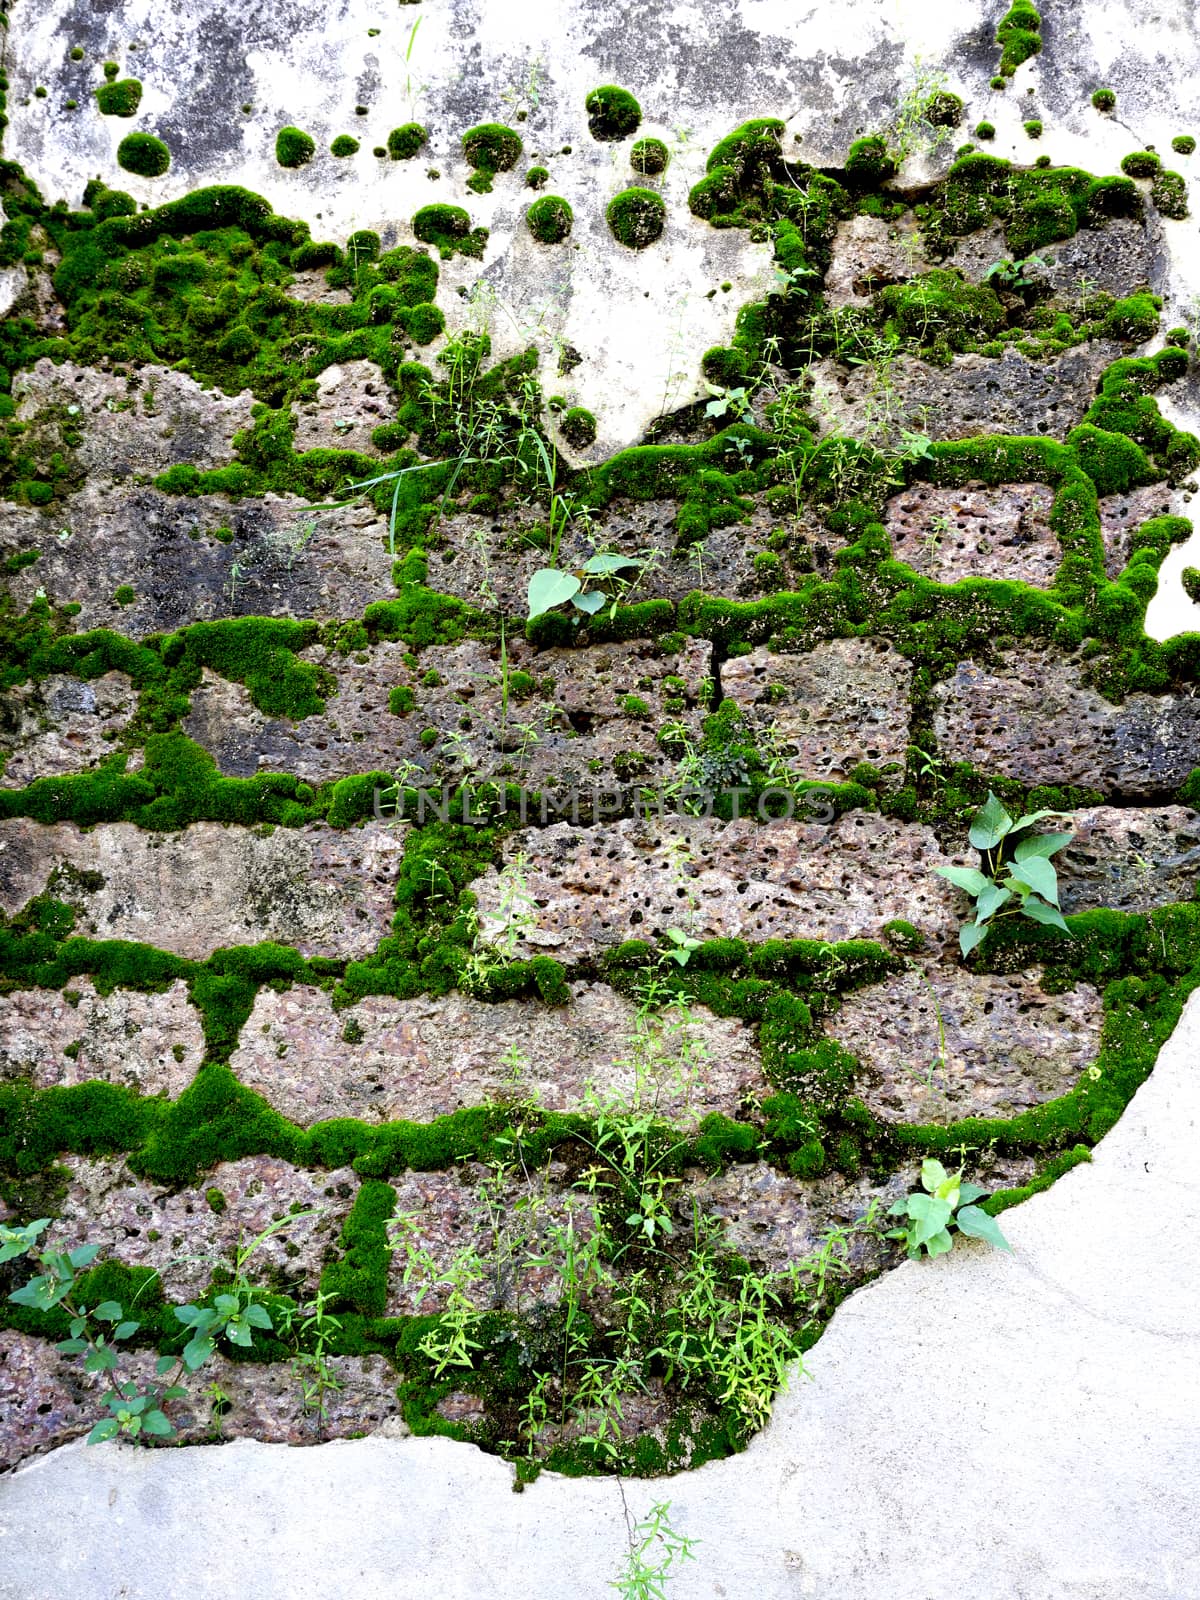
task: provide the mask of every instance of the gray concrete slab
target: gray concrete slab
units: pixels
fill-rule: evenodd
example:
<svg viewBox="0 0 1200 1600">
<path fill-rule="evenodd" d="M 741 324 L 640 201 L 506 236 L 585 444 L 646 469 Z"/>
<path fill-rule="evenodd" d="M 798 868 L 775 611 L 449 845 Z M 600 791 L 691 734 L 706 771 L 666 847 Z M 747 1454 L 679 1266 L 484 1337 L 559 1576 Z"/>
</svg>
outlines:
<svg viewBox="0 0 1200 1600">
<path fill-rule="evenodd" d="M 1200 1595 L 1200 1292 L 1194 1247 L 1200 1108 L 1200 993 L 1121 1121 L 1087 1164 L 1006 1217 L 1012 1257 L 967 1244 L 938 1261 L 904 1265 L 844 1304 L 810 1358 L 811 1374 L 780 1399 L 772 1422 L 741 1457 L 658 1483 L 543 1478 L 519 1496 L 505 1464 L 451 1441 L 370 1438 L 300 1450 L 245 1441 L 169 1451 L 74 1444 L 26 1466 L 0 1486 L 0 1597 L 12 1600 L 204 1600 L 218 1596 L 355 1600 L 597 1600 L 609 1594 L 627 1548 L 627 1526 L 657 1501 L 670 1500 L 672 1526 L 701 1542 L 666 1590 L 671 1600 L 794 1600 L 798 1595 L 830 1600 L 1181 1600 Z"/>
</svg>

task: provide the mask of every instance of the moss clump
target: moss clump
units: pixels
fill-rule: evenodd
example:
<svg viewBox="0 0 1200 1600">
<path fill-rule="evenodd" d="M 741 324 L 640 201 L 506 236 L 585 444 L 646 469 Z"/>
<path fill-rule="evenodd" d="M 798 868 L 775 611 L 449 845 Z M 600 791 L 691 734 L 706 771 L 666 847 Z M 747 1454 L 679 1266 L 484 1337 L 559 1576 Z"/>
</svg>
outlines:
<svg viewBox="0 0 1200 1600">
<path fill-rule="evenodd" d="M 1107 87 L 1100 87 L 1093 91 L 1091 98 L 1091 103 L 1095 109 L 1107 114 L 1115 110 L 1117 99 L 1115 91 Z"/>
<path fill-rule="evenodd" d="M 1189 215 L 1187 184 L 1182 175 L 1164 168 L 1156 175 L 1152 185 L 1151 198 L 1154 207 L 1160 214 L 1175 220 L 1182 220 Z"/>
<path fill-rule="evenodd" d="M 415 157 L 428 140 L 428 133 L 424 126 L 416 122 L 409 122 L 390 131 L 386 143 L 387 155 L 394 160 L 406 160 Z"/>
<path fill-rule="evenodd" d="M 987 121 L 982 121 L 975 127 L 975 136 L 981 140 L 988 141 L 994 139 L 996 130 L 993 124 Z"/>
<path fill-rule="evenodd" d="M 525 185 L 535 190 L 541 190 L 549 180 L 550 173 L 544 166 L 534 166 L 528 169 L 525 178 Z"/>
<path fill-rule="evenodd" d="M 1031 119 L 1024 122 L 1023 127 L 1028 137 L 1032 139 L 1036 139 L 1040 138 L 1043 131 L 1043 123 L 1038 119 Z"/>
<path fill-rule="evenodd" d="M 1161 160 L 1156 153 L 1146 150 L 1132 152 L 1125 156 L 1120 163 L 1121 169 L 1129 177 L 1145 179 L 1154 177 L 1161 170 Z"/>
<path fill-rule="evenodd" d="M 665 143 L 655 138 L 646 138 L 635 142 L 630 153 L 630 164 L 634 171 L 643 176 L 657 176 L 666 171 L 670 160 L 670 153 Z"/>
<path fill-rule="evenodd" d="M 113 597 L 115 603 L 123 607 L 134 604 L 136 600 L 136 593 L 131 585 L 121 585 L 116 590 Z"/>
<path fill-rule="evenodd" d="M 606 218 L 611 232 L 618 241 L 630 249 L 640 250 L 655 242 L 662 234 L 666 217 L 666 206 L 655 192 L 639 187 L 631 187 L 614 197 L 606 209 Z"/>
<path fill-rule="evenodd" d="M 1005 309 L 995 291 L 987 284 L 971 285 L 956 268 L 935 268 L 905 283 L 887 286 L 879 295 L 880 308 L 885 317 L 885 330 L 925 348 L 944 344 L 952 350 L 964 350 L 971 341 L 992 337 L 1005 326 Z"/>
<path fill-rule="evenodd" d="M 925 102 L 922 113 L 925 121 L 936 128 L 952 128 L 961 125 L 964 113 L 964 103 L 960 96 L 945 90 L 937 90 Z"/>
<path fill-rule="evenodd" d="M 171 162 L 170 151 L 163 141 L 145 132 L 133 132 L 123 138 L 117 148 L 117 162 L 122 169 L 146 178 L 162 176 L 169 168 Z"/>
<path fill-rule="evenodd" d="M 136 115 L 142 96 L 142 85 L 140 81 L 130 78 L 106 83 L 95 90 L 98 107 L 102 114 L 128 118 Z"/>
<path fill-rule="evenodd" d="M 889 153 L 886 138 L 876 133 L 857 140 L 851 144 L 844 169 L 848 186 L 856 189 L 877 188 L 894 175 L 897 169 L 896 162 Z"/>
<path fill-rule="evenodd" d="M 542 244 L 554 244 L 562 242 L 569 236 L 573 225 L 573 213 L 569 204 L 562 197 L 548 195 L 536 200 L 526 213 L 526 222 L 532 236 Z"/>
<path fill-rule="evenodd" d="M 597 430 L 595 418 L 587 409 L 574 407 L 564 413 L 559 422 L 559 431 L 568 444 L 580 450 L 590 447 L 595 441 Z"/>
<path fill-rule="evenodd" d="M 1030 0 L 1014 0 L 1014 4 L 998 24 L 995 37 L 1002 50 L 999 71 L 1001 77 L 1010 78 L 1022 63 L 1041 51 L 1040 16 Z"/>
<path fill-rule="evenodd" d="M 354 155 L 360 147 L 359 141 L 347 134 L 336 136 L 330 145 L 330 153 L 337 158 L 344 158 Z"/>
<path fill-rule="evenodd" d="M 1195 567 L 1186 567 L 1181 574 L 1181 580 L 1184 591 L 1188 598 L 1195 603 L 1200 603 L 1200 570 Z"/>
<path fill-rule="evenodd" d="M 632 135 L 637 129 L 642 119 L 641 107 L 635 97 L 626 90 L 614 85 L 596 87 L 585 98 L 585 108 L 588 114 L 588 126 L 593 138 L 602 142 L 616 142 Z"/>
<path fill-rule="evenodd" d="M 1190 135 L 1177 135 L 1171 139 L 1171 148 L 1174 153 L 1186 156 L 1193 154 L 1196 148 L 1196 139 Z"/>
<path fill-rule="evenodd" d="M 495 174 L 513 169 L 524 147 L 519 136 L 505 125 L 492 123 L 474 126 L 463 135 L 462 141 L 465 158 L 474 170 L 467 186 L 477 193 L 490 192 Z"/>
<path fill-rule="evenodd" d="M 482 256 L 489 232 L 482 228 L 472 229 L 468 213 L 460 207 L 446 204 L 434 204 L 420 209 L 412 218 L 413 231 L 419 241 L 436 246 L 442 259 L 449 259 L 456 253 L 478 258 Z"/>
<path fill-rule="evenodd" d="M 288 126 L 281 129 L 276 138 L 275 151 L 278 164 L 286 168 L 296 169 L 310 162 L 315 154 L 316 146 L 312 137 L 298 128 Z"/>
</svg>

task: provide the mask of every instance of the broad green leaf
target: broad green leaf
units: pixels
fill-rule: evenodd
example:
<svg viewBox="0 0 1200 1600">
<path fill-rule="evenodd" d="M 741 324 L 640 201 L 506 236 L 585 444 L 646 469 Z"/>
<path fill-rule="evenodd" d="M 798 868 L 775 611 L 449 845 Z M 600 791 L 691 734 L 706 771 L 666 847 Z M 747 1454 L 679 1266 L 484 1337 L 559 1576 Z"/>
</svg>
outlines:
<svg viewBox="0 0 1200 1600">
<path fill-rule="evenodd" d="M 609 575 L 619 571 L 640 568 L 642 564 L 639 560 L 615 554 L 598 554 L 592 556 L 584 565 L 582 570 L 589 575 Z"/>
<path fill-rule="evenodd" d="M 130 1338 L 141 1327 L 138 1321 L 127 1320 L 118 1324 L 113 1334 L 113 1339 L 122 1340 Z"/>
<path fill-rule="evenodd" d="M 194 1305 L 187 1304 L 175 1307 L 175 1314 L 178 1320 L 188 1326 L 193 1326 L 210 1315 L 207 1311 L 202 1311 Z"/>
<path fill-rule="evenodd" d="M 1020 816 L 1013 825 L 1011 831 L 1015 832 L 1020 831 L 1041 821 L 1053 818 L 1062 818 L 1069 814 L 1051 809 L 1042 809 L 1030 814 Z"/>
<path fill-rule="evenodd" d="M 173 1426 L 163 1413 L 158 1409 L 147 1412 L 143 1420 L 144 1429 L 146 1433 L 159 1436 L 168 1436 L 173 1433 Z"/>
<path fill-rule="evenodd" d="M 976 849 L 989 850 L 995 847 L 1013 828 L 1012 819 L 994 793 L 989 791 L 986 802 L 976 814 L 969 829 L 969 841 Z"/>
<path fill-rule="evenodd" d="M 971 1182 L 961 1182 L 960 1187 L 960 1205 L 975 1201 L 989 1192 L 986 1188 Z"/>
<path fill-rule="evenodd" d="M 959 931 L 960 949 L 965 959 L 985 938 L 988 930 L 987 925 L 974 922 L 968 922 L 961 927 Z"/>
<path fill-rule="evenodd" d="M 952 1249 L 953 1241 L 951 1236 L 947 1230 L 943 1228 L 936 1233 L 925 1242 L 930 1257 L 935 1257 L 948 1252 Z"/>
<path fill-rule="evenodd" d="M 907 1215 L 907 1196 L 902 1196 L 889 1207 L 886 1214 L 890 1216 Z"/>
<path fill-rule="evenodd" d="M 108 1417 L 96 1423 L 87 1436 L 86 1443 L 92 1445 L 107 1441 L 115 1436 L 119 1429 L 119 1423 L 115 1417 Z"/>
<path fill-rule="evenodd" d="M 176 1364 L 176 1358 L 169 1356 L 162 1356 L 157 1359 L 155 1366 L 156 1375 L 160 1377 L 164 1376 L 173 1369 Z"/>
<path fill-rule="evenodd" d="M 204 1335 L 196 1335 L 184 1348 L 182 1355 L 183 1362 L 189 1371 L 195 1371 L 209 1359 L 215 1347 L 212 1338 Z"/>
<path fill-rule="evenodd" d="M 922 1184 L 926 1191 L 932 1194 L 946 1181 L 948 1175 L 942 1163 L 935 1158 L 928 1157 L 923 1160 L 921 1170 L 921 1178 Z"/>
<path fill-rule="evenodd" d="M 246 1309 L 244 1315 L 247 1322 L 254 1327 L 268 1331 L 272 1331 L 272 1326 L 269 1314 L 264 1307 L 256 1303 L 251 1303 Z"/>
<path fill-rule="evenodd" d="M 240 1308 L 239 1296 L 225 1293 L 214 1296 L 214 1306 L 217 1313 L 222 1316 L 229 1317 L 237 1314 Z"/>
<path fill-rule="evenodd" d="M 981 924 L 987 921 L 1008 901 L 1012 898 L 1012 891 L 1002 885 L 988 881 L 986 888 L 981 892 L 976 903 L 976 921 Z"/>
<path fill-rule="evenodd" d="M 1014 857 L 1016 861 L 1023 862 L 1034 856 L 1049 857 L 1055 854 L 1072 841 L 1074 834 L 1070 832 L 1056 832 L 1036 836 L 1020 841 L 1015 848 Z"/>
<path fill-rule="evenodd" d="M 123 1316 L 123 1309 L 117 1301 L 107 1300 L 98 1305 L 93 1313 L 100 1321 L 111 1322 L 120 1321 Z"/>
<path fill-rule="evenodd" d="M 84 1370 L 90 1373 L 113 1370 L 117 1365 L 117 1353 L 107 1346 L 99 1346 L 89 1351 L 84 1361 Z"/>
<path fill-rule="evenodd" d="M 59 1342 L 56 1347 L 61 1352 L 67 1354 L 81 1354 L 88 1348 L 86 1341 L 76 1337 Z"/>
<path fill-rule="evenodd" d="M 980 896 L 987 888 L 992 881 L 983 873 L 975 868 L 950 866 L 935 868 L 936 872 L 973 896 Z"/>
<path fill-rule="evenodd" d="M 602 608 L 605 603 L 605 596 L 599 590 L 591 590 L 574 594 L 571 598 L 571 603 L 578 609 L 589 615 L 593 615 Z"/>
<path fill-rule="evenodd" d="M 1035 856 L 1010 866 L 1010 876 L 1013 881 L 1024 884 L 1050 904 L 1056 906 L 1058 899 L 1058 889 L 1057 876 L 1053 863 L 1042 857 Z"/>
<path fill-rule="evenodd" d="M 98 1244 L 86 1244 L 68 1251 L 68 1257 L 71 1267 L 76 1269 L 90 1265 L 98 1254 L 100 1248 Z"/>
<path fill-rule="evenodd" d="M 924 1243 L 943 1228 L 951 1216 L 951 1208 L 946 1202 L 922 1193 L 914 1193 L 908 1197 L 908 1214 L 915 1224 L 909 1235 L 911 1244 L 916 1245 Z"/>
<path fill-rule="evenodd" d="M 530 579 L 528 589 L 528 615 L 530 620 L 571 599 L 581 588 L 580 580 L 571 573 L 550 568 L 537 570 Z"/>
<path fill-rule="evenodd" d="M 1024 915 L 1041 924 L 1052 926 L 1069 935 L 1071 931 L 1058 908 L 1047 904 L 1031 894 L 1023 903 L 1021 909 Z"/>
<path fill-rule="evenodd" d="M 226 1326 L 225 1332 L 230 1341 L 240 1347 L 246 1348 L 252 1345 L 252 1328 L 238 1317 L 230 1320 Z"/>
<path fill-rule="evenodd" d="M 1001 1231 L 998 1224 L 994 1218 L 977 1206 L 969 1204 L 960 1207 L 955 1220 L 961 1231 L 968 1236 L 983 1239 L 995 1247 L 1011 1253 L 1011 1246 Z"/>
</svg>

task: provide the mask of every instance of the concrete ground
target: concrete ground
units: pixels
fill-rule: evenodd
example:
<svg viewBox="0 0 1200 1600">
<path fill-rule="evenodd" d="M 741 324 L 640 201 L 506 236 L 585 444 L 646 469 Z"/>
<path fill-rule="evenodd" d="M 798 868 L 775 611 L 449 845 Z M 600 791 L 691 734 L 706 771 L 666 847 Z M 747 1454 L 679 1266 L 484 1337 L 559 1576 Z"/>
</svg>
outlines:
<svg viewBox="0 0 1200 1600">
<path fill-rule="evenodd" d="M 628 1530 L 655 1502 L 670 1501 L 670 1525 L 699 1543 L 666 1586 L 668 1599 L 827 1600 L 1183 1600 L 1200 1594 L 1200 1291 L 1194 1248 L 1200 1103 L 1200 994 L 1194 996 L 1149 1080 L 1093 1160 L 1004 1218 L 1014 1256 L 966 1244 L 939 1261 L 904 1265 L 844 1304 L 810 1358 L 811 1374 L 780 1399 L 773 1422 L 741 1457 L 657 1483 L 543 1478 L 519 1496 L 504 1463 L 447 1440 L 370 1438 L 301 1450 L 246 1442 L 166 1451 L 74 1444 L 25 1467 L 0 1486 L 0 1595 L 9 1600 L 201 1600 L 217 1596 L 319 1600 L 597 1600 L 611 1593 L 628 1548 Z"/>
</svg>

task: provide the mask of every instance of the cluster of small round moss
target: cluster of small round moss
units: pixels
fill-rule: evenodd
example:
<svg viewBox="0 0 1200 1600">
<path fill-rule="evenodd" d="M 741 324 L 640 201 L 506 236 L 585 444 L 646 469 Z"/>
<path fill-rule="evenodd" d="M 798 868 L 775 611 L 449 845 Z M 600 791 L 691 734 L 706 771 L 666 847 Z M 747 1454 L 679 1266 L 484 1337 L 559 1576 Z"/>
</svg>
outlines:
<svg viewBox="0 0 1200 1600">
<path fill-rule="evenodd" d="M 1125 156 L 1120 163 L 1121 169 L 1126 175 L 1135 178 L 1153 178 L 1161 169 L 1161 159 L 1151 150 L 1134 151 Z"/>
<path fill-rule="evenodd" d="M 315 143 L 311 136 L 298 128 L 288 126 L 281 129 L 277 135 L 275 149 L 277 163 L 286 168 L 299 168 L 312 160 L 315 154 Z"/>
<path fill-rule="evenodd" d="M 623 191 L 612 199 L 606 210 L 606 218 L 611 232 L 619 242 L 631 249 L 640 250 L 654 242 L 662 235 L 666 217 L 666 208 L 660 196 L 652 191 L 636 186 Z"/>
<path fill-rule="evenodd" d="M 354 155 L 359 149 L 359 142 L 350 135 L 343 134 L 334 138 L 330 147 L 331 154 L 336 157 L 343 158 Z"/>
<path fill-rule="evenodd" d="M 136 114 L 142 97 L 142 84 L 138 79 L 129 78 L 117 81 L 109 81 L 95 89 L 98 107 L 102 114 L 128 118 Z"/>
<path fill-rule="evenodd" d="M 118 145 L 117 154 L 118 165 L 125 170 L 143 177 L 152 178 L 163 175 L 169 168 L 171 159 L 169 149 L 163 141 L 145 132 L 134 132 L 125 136 Z"/>
<path fill-rule="evenodd" d="M 392 160 L 405 160 L 415 157 L 428 140 L 428 133 L 424 126 L 416 122 L 409 122 L 394 129 L 388 134 L 386 152 Z"/>
<path fill-rule="evenodd" d="M 1176 135 L 1171 142 L 1171 148 L 1175 153 L 1183 155 L 1191 155 L 1196 150 L 1196 139 L 1190 135 Z"/>
<path fill-rule="evenodd" d="M 573 225 L 573 212 L 567 201 L 558 196 L 546 195 L 534 202 L 526 213 L 526 221 L 530 232 L 541 244 L 559 244 L 568 237 Z"/>
<path fill-rule="evenodd" d="M 1015 0 L 997 27 L 995 39 L 1003 48 L 998 72 L 1001 79 L 1011 77 L 1023 62 L 1041 51 L 1040 16 L 1030 0 Z"/>
<path fill-rule="evenodd" d="M 591 412 L 581 407 L 573 407 L 564 413 L 559 422 L 559 431 L 564 440 L 573 447 L 580 450 L 586 449 L 594 443 L 597 432 L 596 420 Z"/>
<path fill-rule="evenodd" d="M 1099 87 L 1092 93 L 1091 102 L 1094 108 L 1104 113 L 1110 113 L 1115 110 L 1117 98 L 1115 93 L 1111 88 Z"/>
<path fill-rule="evenodd" d="M 616 142 L 634 134 L 642 119 L 641 107 L 635 97 L 626 90 L 614 85 L 605 85 L 593 89 L 585 98 L 585 108 L 588 114 L 588 126 L 593 138 L 602 142 Z"/>
<path fill-rule="evenodd" d="M 1039 119 L 1030 119 L 1023 122 L 1024 130 L 1029 138 L 1034 139 L 1040 138 L 1043 131 L 1043 122 Z"/>
<path fill-rule="evenodd" d="M 633 170 L 643 176 L 657 176 L 662 174 L 669 164 L 670 154 L 665 143 L 655 138 L 646 138 L 635 142 L 630 153 L 630 163 Z"/>
<path fill-rule="evenodd" d="M 443 203 L 436 203 L 419 209 L 412 218 L 413 233 L 419 241 L 436 246 L 444 260 L 457 253 L 480 256 L 487 236 L 485 229 L 472 230 L 469 215 L 463 208 Z"/>
<path fill-rule="evenodd" d="M 496 173 L 512 170 L 523 151 L 522 139 L 511 129 L 501 123 L 479 124 L 463 134 L 462 143 L 465 157 L 474 170 L 473 176 L 468 181 L 468 187 L 479 193 L 489 192 Z"/>
<path fill-rule="evenodd" d="M 1181 220 L 1187 217 L 1189 212 L 1186 182 L 1180 174 L 1163 168 L 1155 175 L 1151 191 L 1151 201 L 1160 214 L 1175 220 Z"/>
<path fill-rule="evenodd" d="M 975 136 L 981 140 L 992 140 L 995 136 L 995 126 L 990 122 L 985 120 L 977 124 L 975 130 Z"/>
<path fill-rule="evenodd" d="M 525 181 L 526 186 L 536 190 L 542 189 L 549 180 L 549 171 L 541 165 L 529 168 L 526 174 Z"/>
</svg>

